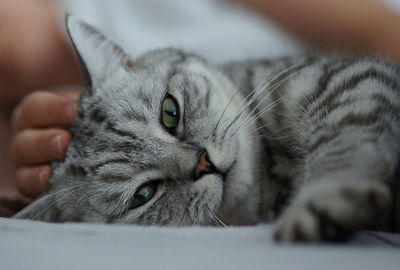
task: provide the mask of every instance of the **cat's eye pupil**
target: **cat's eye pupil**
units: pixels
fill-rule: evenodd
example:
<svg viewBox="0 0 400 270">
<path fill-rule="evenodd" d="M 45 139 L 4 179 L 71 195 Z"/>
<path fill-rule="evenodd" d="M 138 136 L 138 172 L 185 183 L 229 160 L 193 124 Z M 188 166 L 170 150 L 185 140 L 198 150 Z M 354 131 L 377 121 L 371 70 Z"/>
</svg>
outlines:
<svg viewBox="0 0 400 270">
<path fill-rule="evenodd" d="M 154 196 L 156 188 L 156 184 L 152 183 L 148 184 L 147 184 L 139 188 L 135 194 L 131 202 L 130 209 L 139 207 L 147 202 Z"/>
<path fill-rule="evenodd" d="M 145 197 L 144 197 L 140 195 L 139 195 L 135 198 L 139 201 L 138 202 L 142 203 L 146 201 Z"/>
<path fill-rule="evenodd" d="M 175 111 L 166 111 L 166 113 L 170 116 L 171 116 L 175 117 L 177 114 L 177 112 Z"/>
<path fill-rule="evenodd" d="M 147 185 L 145 186 L 139 190 L 138 195 L 139 198 L 143 198 L 144 200 L 152 195 L 153 192 L 153 188 L 149 185 Z"/>
<path fill-rule="evenodd" d="M 179 111 L 178 106 L 175 100 L 168 96 L 166 97 L 165 97 L 163 101 L 162 108 L 161 116 L 162 122 L 165 127 L 170 130 L 176 128 L 179 122 Z"/>
</svg>

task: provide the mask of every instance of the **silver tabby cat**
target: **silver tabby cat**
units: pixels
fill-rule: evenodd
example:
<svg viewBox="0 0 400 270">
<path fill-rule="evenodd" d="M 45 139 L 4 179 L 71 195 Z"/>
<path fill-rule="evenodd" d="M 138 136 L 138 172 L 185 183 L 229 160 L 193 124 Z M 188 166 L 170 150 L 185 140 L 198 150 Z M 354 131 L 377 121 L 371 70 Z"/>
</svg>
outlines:
<svg viewBox="0 0 400 270">
<path fill-rule="evenodd" d="M 318 56 L 287 58 L 275 60 L 252 60 L 217 66 L 210 64 L 200 57 L 174 49 L 155 50 L 135 59 L 128 56 L 122 50 L 92 27 L 70 16 L 67 23 L 70 35 L 83 64 L 86 80 L 75 123 L 70 130 L 73 137 L 64 160 L 54 163 L 49 187 L 44 195 L 19 213 L 15 217 L 56 222 L 68 221 L 171 225 L 244 225 L 277 219 L 275 234 L 277 241 L 329 241 L 345 239 L 359 229 L 399 230 L 400 219 L 399 184 L 397 170 L 400 143 L 400 72 L 395 66 L 385 61 L 367 58 Z"/>
</svg>

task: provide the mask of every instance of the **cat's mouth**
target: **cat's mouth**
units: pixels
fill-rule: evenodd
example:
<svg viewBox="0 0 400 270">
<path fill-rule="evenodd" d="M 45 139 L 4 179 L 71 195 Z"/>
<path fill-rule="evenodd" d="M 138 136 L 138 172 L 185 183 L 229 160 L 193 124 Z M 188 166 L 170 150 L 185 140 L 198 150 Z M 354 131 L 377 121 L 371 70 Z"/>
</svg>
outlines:
<svg viewBox="0 0 400 270">
<path fill-rule="evenodd" d="M 196 168 L 192 173 L 192 177 L 195 181 L 201 179 L 205 175 L 214 175 L 220 178 L 225 182 L 231 169 L 235 166 L 236 162 L 236 160 L 233 161 L 228 167 L 224 166 L 226 168 L 222 168 L 220 167 L 215 165 L 213 161 L 209 158 L 207 151 L 202 151 L 199 155 L 198 160 L 198 164 Z"/>
<path fill-rule="evenodd" d="M 205 175 L 212 175 L 216 176 L 222 180 L 222 182 L 226 182 L 229 177 L 229 175 L 236 163 L 236 160 L 232 162 L 232 163 L 228 168 L 224 169 L 218 168 L 213 165 L 212 164 L 212 168 L 210 167 L 208 172 L 206 173 L 202 173 L 197 179 L 201 180 Z"/>
<path fill-rule="evenodd" d="M 234 160 L 230 166 L 225 170 L 222 172 L 221 173 L 222 178 L 223 182 L 226 182 L 226 180 L 233 167 L 236 165 L 236 160 Z"/>
</svg>

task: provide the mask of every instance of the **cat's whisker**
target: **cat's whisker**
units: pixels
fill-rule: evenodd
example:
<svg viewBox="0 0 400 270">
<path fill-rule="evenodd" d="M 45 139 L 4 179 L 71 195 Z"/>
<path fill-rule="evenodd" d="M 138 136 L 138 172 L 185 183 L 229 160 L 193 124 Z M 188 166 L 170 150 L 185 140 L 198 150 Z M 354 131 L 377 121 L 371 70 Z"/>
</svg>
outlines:
<svg viewBox="0 0 400 270">
<path fill-rule="evenodd" d="M 291 134 L 287 134 L 282 136 L 277 136 L 273 137 L 273 136 L 268 137 L 268 139 L 275 140 L 281 140 L 285 139 L 290 138 Z"/>
<path fill-rule="evenodd" d="M 256 129 L 249 131 L 248 135 L 251 135 L 264 128 L 270 126 L 274 124 L 270 123 L 267 123 L 269 124 L 266 124 L 256 128 Z"/>
<path fill-rule="evenodd" d="M 267 112 L 270 110 L 271 110 L 281 103 L 283 103 L 287 97 L 288 96 L 283 96 L 279 98 L 272 103 L 271 103 L 262 110 L 257 113 L 248 120 L 240 125 L 237 129 L 238 130 L 242 128 L 246 128 L 250 125 L 255 122 L 259 119 Z"/>
<path fill-rule="evenodd" d="M 276 100 L 265 108 L 259 112 L 251 118 L 245 123 L 243 123 L 238 127 L 236 129 L 232 134 L 231 137 L 235 136 L 241 129 L 245 129 L 260 118 L 267 112 L 271 110 L 278 105 L 283 102 L 284 102 L 285 96 L 282 97 Z M 271 125 L 273 124 L 271 123 L 270 123 Z"/>
<path fill-rule="evenodd" d="M 52 196 L 54 197 L 54 201 L 48 205 L 43 209 L 37 213 L 31 218 L 34 219 L 34 220 L 48 209 L 53 206 L 53 205 L 66 197 L 83 188 L 81 184 L 77 184 L 77 185 L 71 187 L 65 188 L 61 190 L 51 194 L 49 194 L 39 199 L 38 201 L 44 200 L 48 199 L 48 197 Z M 60 198 L 56 198 L 53 196 L 67 191 L 70 191 L 65 194 L 61 195 L 61 197 Z"/>
<path fill-rule="evenodd" d="M 226 225 L 215 213 L 214 218 L 224 227 L 228 227 L 228 225 Z"/>
<path fill-rule="evenodd" d="M 247 118 L 243 120 L 246 122 L 251 118 L 253 114 L 261 104 L 275 92 L 281 85 L 287 81 L 293 76 L 299 72 L 301 71 L 299 70 L 289 74 L 285 77 L 272 86 L 271 87 L 268 92 L 258 103 L 249 114 Z"/>
<path fill-rule="evenodd" d="M 239 88 L 229 101 L 223 112 L 220 117 L 214 129 L 213 130 L 213 135 L 215 136 L 217 128 L 218 128 L 221 121 L 228 108 L 234 99 L 238 94 L 242 92 L 243 88 L 247 87 L 244 85 L 243 87 Z M 266 78 L 263 83 L 258 87 L 249 92 L 242 100 L 238 105 L 237 107 L 240 108 L 251 96 L 254 93 L 253 99 L 255 95 L 256 97 L 256 93 L 264 87 L 261 86 L 268 84 L 269 82 L 268 78 L 267 80 Z"/>
<path fill-rule="evenodd" d="M 259 86 L 250 91 L 237 106 L 237 110 L 238 112 L 244 103 L 244 107 L 246 107 L 254 101 L 255 101 L 257 97 L 261 94 L 268 84 L 270 84 L 274 79 L 277 75 L 271 78 L 265 78 L 263 82 L 259 84 Z M 245 87 L 241 87 L 235 94 L 231 99 L 228 104 L 220 118 L 215 129 L 218 127 L 222 117 L 235 96 L 239 93 L 243 91 L 240 89 Z"/>
<path fill-rule="evenodd" d="M 228 227 L 217 215 L 207 204 L 206 207 L 208 209 L 209 213 L 209 217 L 217 224 L 214 225 L 219 225 L 223 227 Z"/>
<path fill-rule="evenodd" d="M 222 119 L 225 113 L 230 105 L 234 99 L 240 92 L 240 90 L 238 90 L 231 98 L 228 103 L 227 105 L 223 111 L 213 130 L 213 136 L 216 136 L 216 130 L 218 129 L 220 122 Z"/>
<path fill-rule="evenodd" d="M 87 191 L 83 193 L 76 202 L 74 206 L 74 208 L 78 208 L 77 207 L 84 196 L 85 196 L 90 192 L 88 191 Z"/>
<path fill-rule="evenodd" d="M 242 101 L 238 107 L 238 110 L 242 109 L 236 116 L 234 119 L 228 126 L 225 130 L 223 134 L 224 134 L 222 138 L 223 139 L 227 131 L 242 115 L 246 110 L 256 99 L 267 87 L 266 87 L 270 82 L 268 81 L 264 84 L 260 84 L 260 86 L 255 89 L 248 94 L 244 100 L 245 102 L 249 96 L 250 97 L 254 92 L 254 94 L 249 100 L 242 108 L 241 104 L 245 103 L 243 102 Z"/>
<path fill-rule="evenodd" d="M 272 95 L 279 87 L 281 85 L 291 77 L 295 74 L 299 72 L 301 69 L 296 69 L 302 66 L 304 64 L 299 64 L 301 65 L 294 65 L 290 67 L 279 73 L 263 87 L 258 95 L 254 95 L 252 99 L 244 107 L 241 111 L 228 126 L 225 130 L 223 134 L 222 139 L 224 138 L 228 131 L 243 114 L 252 103 L 259 95 L 267 90 L 268 92 L 266 95 L 258 104 L 252 111 L 249 115 L 250 118 L 252 114 L 264 100 Z M 285 77 L 277 81 L 272 85 L 269 84 L 281 76 L 285 75 L 285 73 L 288 73 Z M 289 73 L 288 74 L 293 68 L 295 72 Z"/>
</svg>

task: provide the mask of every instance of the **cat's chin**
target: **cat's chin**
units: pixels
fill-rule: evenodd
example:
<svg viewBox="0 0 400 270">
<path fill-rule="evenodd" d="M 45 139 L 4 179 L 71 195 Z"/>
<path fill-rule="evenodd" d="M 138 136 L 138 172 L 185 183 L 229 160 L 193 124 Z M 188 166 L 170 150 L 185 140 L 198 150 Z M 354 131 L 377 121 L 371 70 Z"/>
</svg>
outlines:
<svg viewBox="0 0 400 270">
<path fill-rule="evenodd" d="M 222 199 L 223 192 L 224 180 L 223 176 L 219 174 L 207 174 L 209 175 L 205 175 L 198 180 L 194 183 L 195 188 L 198 192 L 202 193 L 207 204 L 211 204 L 207 206 L 214 208 L 218 208 L 221 203 Z"/>
</svg>

